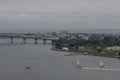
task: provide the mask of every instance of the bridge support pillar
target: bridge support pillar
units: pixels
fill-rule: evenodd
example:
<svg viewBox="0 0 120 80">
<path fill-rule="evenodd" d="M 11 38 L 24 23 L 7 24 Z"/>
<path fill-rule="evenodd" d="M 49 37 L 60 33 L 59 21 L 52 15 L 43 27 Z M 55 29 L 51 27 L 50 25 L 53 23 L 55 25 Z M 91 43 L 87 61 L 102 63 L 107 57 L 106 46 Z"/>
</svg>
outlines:
<svg viewBox="0 0 120 80">
<path fill-rule="evenodd" d="M 14 37 L 10 37 L 11 41 L 10 42 L 12 45 L 14 43 L 13 38 Z"/>
<path fill-rule="evenodd" d="M 43 39 L 43 44 L 46 44 L 46 39 Z"/>
<path fill-rule="evenodd" d="M 24 44 L 28 43 L 26 42 L 26 38 L 24 36 L 23 40 L 23 44 Z"/>
<path fill-rule="evenodd" d="M 34 44 L 38 44 L 38 38 L 33 39 L 35 40 Z"/>
</svg>

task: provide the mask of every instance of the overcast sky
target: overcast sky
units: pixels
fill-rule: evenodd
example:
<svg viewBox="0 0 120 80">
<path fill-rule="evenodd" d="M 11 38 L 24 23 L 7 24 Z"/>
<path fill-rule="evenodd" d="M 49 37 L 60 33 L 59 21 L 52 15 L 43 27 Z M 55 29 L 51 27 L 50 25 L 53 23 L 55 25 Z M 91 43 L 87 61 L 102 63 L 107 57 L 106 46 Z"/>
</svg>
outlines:
<svg viewBox="0 0 120 80">
<path fill-rule="evenodd" d="M 0 29 L 39 29 L 49 29 L 47 28 L 54 29 L 64 29 L 85 28 L 120 28 L 120 0 L 0 0 Z"/>
</svg>

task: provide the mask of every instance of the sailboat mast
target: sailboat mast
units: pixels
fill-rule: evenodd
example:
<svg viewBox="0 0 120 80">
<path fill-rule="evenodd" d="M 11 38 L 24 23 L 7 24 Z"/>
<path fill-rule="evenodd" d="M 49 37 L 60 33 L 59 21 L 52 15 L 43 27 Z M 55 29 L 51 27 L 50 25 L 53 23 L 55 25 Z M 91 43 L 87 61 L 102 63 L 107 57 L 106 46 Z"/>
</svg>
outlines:
<svg viewBox="0 0 120 80">
<path fill-rule="evenodd" d="M 78 58 L 77 61 L 77 65 L 80 65 L 79 60 Z"/>
</svg>

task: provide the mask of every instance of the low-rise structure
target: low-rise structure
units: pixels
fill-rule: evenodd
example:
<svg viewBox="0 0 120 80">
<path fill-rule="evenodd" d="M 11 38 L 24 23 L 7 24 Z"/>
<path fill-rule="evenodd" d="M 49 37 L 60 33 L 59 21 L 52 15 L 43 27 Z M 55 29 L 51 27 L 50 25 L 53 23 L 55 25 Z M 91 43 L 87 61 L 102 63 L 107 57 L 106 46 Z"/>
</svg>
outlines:
<svg viewBox="0 0 120 80">
<path fill-rule="evenodd" d="M 108 47 L 104 50 L 112 51 L 110 50 L 115 51 L 120 51 L 120 47 L 118 46 L 114 46 L 112 47 Z"/>
<path fill-rule="evenodd" d="M 68 51 L 69 51 L 69 48 L 65 47 L 62 47 L 63 50 Z"/>
</svg>

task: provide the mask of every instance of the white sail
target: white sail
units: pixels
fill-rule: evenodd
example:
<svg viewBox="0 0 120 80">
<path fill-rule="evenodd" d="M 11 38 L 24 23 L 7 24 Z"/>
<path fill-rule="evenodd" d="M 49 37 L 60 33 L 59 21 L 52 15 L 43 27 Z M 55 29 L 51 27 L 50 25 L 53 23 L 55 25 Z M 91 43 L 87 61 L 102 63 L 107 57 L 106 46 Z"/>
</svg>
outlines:
<svg viewBox="0 0 120 80">
<path fill-rule="evenodd" d="M 105 67 L 104 63 L 102 62 L 104 61 L 100 61 L 99 65 L 101 68 Z"/>
<path fill-rule="evenodd" d="M 77 59 L 77 64 L 79 67 L 80 64 L 79 59 Z"/>
<path fill-rule="evenodd" d="M 79 59 L 77 59 L 77 62 L 76 67 L 81 69 L 82 67 L 80 64 Z"/>
</svg>

